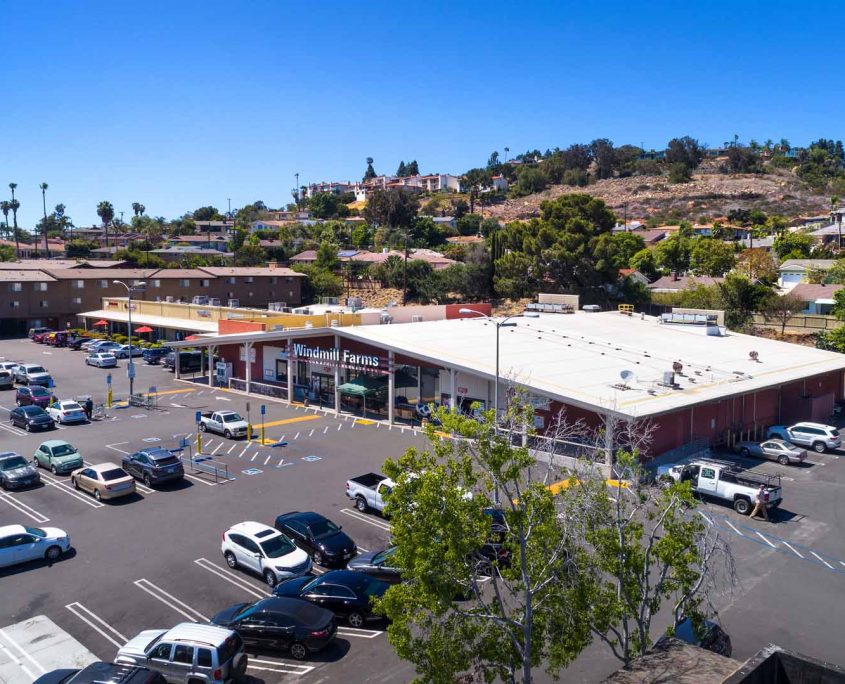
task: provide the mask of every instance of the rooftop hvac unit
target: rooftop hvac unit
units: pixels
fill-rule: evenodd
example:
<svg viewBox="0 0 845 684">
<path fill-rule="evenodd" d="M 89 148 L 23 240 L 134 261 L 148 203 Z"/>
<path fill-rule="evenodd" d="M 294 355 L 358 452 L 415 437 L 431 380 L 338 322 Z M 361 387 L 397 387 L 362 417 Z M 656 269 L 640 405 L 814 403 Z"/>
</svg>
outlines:
<svg viewBox="0 0 845 684">
<path fill-rule="evenodd" d="M 165 301 L 168 303 L 173 303 L 174 301 L 174 296 L 170 295 L 168 295 L 165 297 Z"/>
<path fill-rule="evenodd" d="M 218 298 L 209 298 L 209 305 L 217 307 L 221 306 L 221 300 Z"/>
<path fill-rule="evenodd" d="M 208 297 L 203 295 L 193 296 L 192 303 L 196 305 L 208 305 Z"/>
<path fill-rule="evenodd" d="M 675 375 L 673 371 L 665 371 L 663 374 L 663 378 L 662 385 L 668 387 L 675 387 Z"/>
<path fill-rule="evenodd" d="M 601 311 L 601 306 L 593 304 L 583 305 L 582 310 L 591 313 L 597 313 Z"/>
<path fill-rule="evenodd" d="M 412 315 L 411 320 L 411 322 L 422 322 L 423 320 L 423 316 L 421 315 Z"/>
<path fill-rule="evenodd" d="M 346 300 L 346 306 L 353 309 L 358 309 L 363 308 L 363 299 L 360 297 L 348 297 Z"/>
<path fill-rule="evenodd" d="M 393 319 L 390 315 L 386 313 L 382 313 L 380 316 L 380 324 L 391 324 Z"/>
<path fill-rule="evenodd" d="M 227 306 L 230 308 L 238 308 L 239 306 L 239 299 L 228 299 Z"/>
<path fill-rule="evenodd" d="M 276 324 L 275 324 L 271 326 L 271 331 L 283 331 L 284 329 L 284 325 Z"/>
</svg>

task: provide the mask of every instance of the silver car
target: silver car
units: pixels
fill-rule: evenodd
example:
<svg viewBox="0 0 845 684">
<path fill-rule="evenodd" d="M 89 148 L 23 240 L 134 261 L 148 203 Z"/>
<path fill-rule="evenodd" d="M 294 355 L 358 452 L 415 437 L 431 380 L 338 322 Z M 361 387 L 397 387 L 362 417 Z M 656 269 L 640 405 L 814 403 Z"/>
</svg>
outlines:
<svg viewBox="0 0 845 684">
<path fill-rule="evenodd" d="M 107 352 L 92 352 L 85 359 L 86 365 L 95 366 L 101 368 L 117 367 L 117 360 L 113 353 Z"/>
<path fill-rule="evenodd" d="M 20 364 L 15 367 L 15 380 L 19 383 L 29 385 L 34 384 L 49 387 L 52 383 L 52 379 L 48 371 L 43 367 L 37 364 Z"/>
<path fill-rule="evenodd" d="M 740 442 L 735 446 L 742 456 L 749 456 L 776 461 L 782 465 L 799 464 L 803 462 L 807 456 L 807 451 L 790 443 L 790 442 L 780 439 L 770 439 L 760 443 L 752 442 Z"/>
</svg>

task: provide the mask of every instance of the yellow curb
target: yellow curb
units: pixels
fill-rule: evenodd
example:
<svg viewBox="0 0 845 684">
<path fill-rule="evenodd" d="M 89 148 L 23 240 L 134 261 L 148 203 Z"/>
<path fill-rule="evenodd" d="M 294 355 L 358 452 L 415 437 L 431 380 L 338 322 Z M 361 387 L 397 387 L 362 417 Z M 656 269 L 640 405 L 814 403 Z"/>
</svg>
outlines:
<svg viewBox="0 0 845 684">
<path fill-rule="evenodd" d="M 371 425 L 375 424 L 375 421 L 364 419 L 360 419 L 356 421 L 357 426 L 358 425 Z"/>
<path fill-rule="evenodd" d="M 321 419 L 323 415 L 306 415 L 304 416 L 290 418 L 263 423 L 265 428 L 294 423 Z M 253 429 L 260 429 L 261 425 L 253 423 Z"/>
</svg>

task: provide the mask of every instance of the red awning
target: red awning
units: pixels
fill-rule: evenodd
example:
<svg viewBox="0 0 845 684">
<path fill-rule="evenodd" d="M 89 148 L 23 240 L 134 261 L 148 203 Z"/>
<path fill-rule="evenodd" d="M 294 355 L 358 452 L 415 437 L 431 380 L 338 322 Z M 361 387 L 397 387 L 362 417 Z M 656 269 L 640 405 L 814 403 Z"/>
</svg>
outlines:
<svg viewBox="0 0 845 684">
<path fill-rule="evenodd" d="M 186 337 L 185 336 L 185 341 L 193 341 L 199 339 L 199 335 L 190 335 Z"/>
<path fill-rule="evenodd" d="M 102 319 L 92 324 L 96 327 L 106 326 L 108 325 L 108 321 Z"/>
<path fill-rule="evenodd" d="M 140 334 L 153 332 L 152 328 L 148 326 L 142 326 L 137 328 L 136 328 L 134 332 Z"/>
</svg>

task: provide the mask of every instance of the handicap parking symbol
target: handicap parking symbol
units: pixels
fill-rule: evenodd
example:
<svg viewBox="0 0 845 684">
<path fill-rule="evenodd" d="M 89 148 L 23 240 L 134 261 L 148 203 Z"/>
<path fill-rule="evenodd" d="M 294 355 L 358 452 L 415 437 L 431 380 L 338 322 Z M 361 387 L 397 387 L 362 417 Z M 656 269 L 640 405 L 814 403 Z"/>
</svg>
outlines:
<svg viewBox="0 0 845 684">
<path fill-rule="evenodd" d="M 248 469 L 242 470 L 242 473 L 246 475 L 255 475 L 259 474 L 263 472 L 261 469 L 255 468 L 250 468 Z"/>
<path fill-rule="evenodd" d="M 301 460 L 308 462 L 315 462 L 323 459 L 322 458 L 322 457 L 314 455 L 309 455 L 301 458 Z"/>
<path fill-rule="evenodd" d="M 160 438 L 156 437 L 148 437 L 141 440 L 146 443 L 150 443 L 161 442 Z"/>
</svg>

